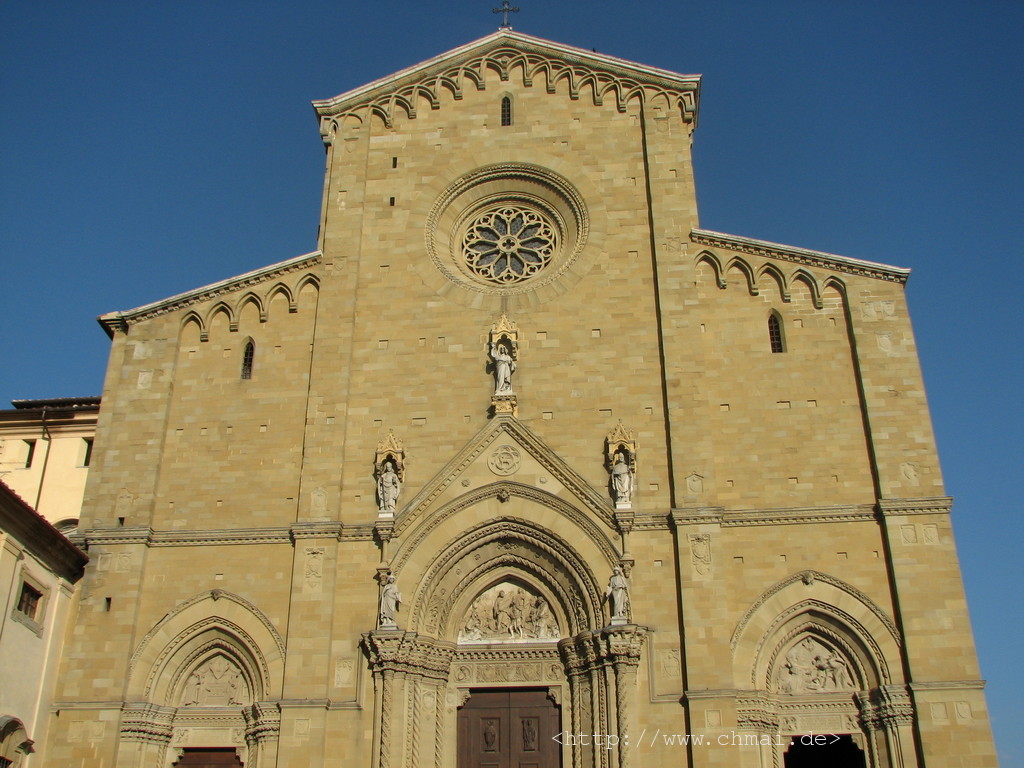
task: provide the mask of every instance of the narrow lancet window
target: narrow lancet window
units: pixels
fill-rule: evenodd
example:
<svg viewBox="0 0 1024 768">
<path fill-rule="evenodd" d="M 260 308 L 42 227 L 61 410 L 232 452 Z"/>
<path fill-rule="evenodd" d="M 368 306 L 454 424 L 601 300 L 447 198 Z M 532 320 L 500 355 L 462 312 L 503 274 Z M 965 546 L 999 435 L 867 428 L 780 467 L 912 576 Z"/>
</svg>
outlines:
<svg viewBox="0 0 1024 768">
<path fill-rule="evenodd" d="M 255 351 L 254 342 L 250 339 L 246 344 L 244 351 L 241 373 L 241 379 L 251 379 L 252 377 L 254 354 Z"/>
<path fill-rule="evenodd" d="M 771 353 L 781 353 L 785 351 L 782 330 L 781 321 L 778 315 L 773 312 L 768 319 L 768 330 Z"/>
<path fill-rule="evenodd" d="M 512 106 L 510 97 L 506 96 L 502 98 L 501 105 L 501 126 L 510 126 L 512 123 Z"/>
</svg>

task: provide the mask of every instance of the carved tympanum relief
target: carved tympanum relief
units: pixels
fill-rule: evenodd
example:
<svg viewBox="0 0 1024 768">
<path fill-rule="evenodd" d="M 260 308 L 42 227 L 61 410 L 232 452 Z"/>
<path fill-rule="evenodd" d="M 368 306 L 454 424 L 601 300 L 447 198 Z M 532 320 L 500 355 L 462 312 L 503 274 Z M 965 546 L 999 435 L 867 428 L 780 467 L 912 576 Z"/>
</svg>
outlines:
<svg viewBox="0 0 1024 768">
<path fill-rule="evenodd" d="M 186 682 L 181 701 L 182 706 L 224 706 L 241 705 L 251 700 L 247 684 L 237 665 L 224 655 L 218 654 L 194 670 Z"/>
<path fill-rule="evenodd" d="M 494 586 L 479 595 L 470 606 L 461 624 L 458 639 L 460 643 L 493 642 L 533 642 L 559 639 L 560 633 L 557 620 L 545 598 L 517 584 L 505 582 Z"/>
<path fill-rule="evenodd" d="M 784 661 L 777 682 L 779 692 L 793 694 L 813 693 L 835 691 L 851 691 L 856 689 L 848 660 L 837 650 L 826 646 L 814 637 L 806 636 L 785 653 Z"/>
</svg>

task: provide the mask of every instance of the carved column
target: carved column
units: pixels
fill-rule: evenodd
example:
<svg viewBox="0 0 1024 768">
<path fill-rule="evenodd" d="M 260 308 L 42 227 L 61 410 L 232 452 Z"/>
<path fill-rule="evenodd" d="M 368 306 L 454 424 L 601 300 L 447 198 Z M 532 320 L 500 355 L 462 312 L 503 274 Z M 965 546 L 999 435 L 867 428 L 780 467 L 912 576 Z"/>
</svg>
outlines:
<svg viewBox="0 0 1024 768">
<path fill-rule="evenodd" d="M 636 689 L 636 674 L 647 629 L 636 625 L 626 624 L 583 633 L 561 641 L 559 645 L 573 694 L 573 726 L 575 733 L 618 735 L 618 750 L 573 747 L 573 768 L 629 768 L 631 755 L 627 746 L 631 730 Z"/>
<path fill-rule="evenodd" d="M 888 754 L 888 764 L 896 768 L 914 768 L 918 765 L 914 741 L 915 709 L 910 695 L 904 686 L 892 685 L 872 689 L 865 695 L 857 694 L 861 723 L 869 737 L 869 750 L 877 754 L 881 746 Z"/>
<path fill-rule="evenodd" d="M 635 625 L 608 627 L 601 632 L 607 645 L 607 656 L 614 670 L 617 727 L 619 742 L 618 756 L 619 768 L 629 768 L 631 752 L 628 747 L 633 715 L 632 711 L 636 693 L 636 675 L 642 648 L 646 635 L 646 629 Z"/>
<path fill-rule="evenodd" d="M 440 765 L 442 760 L 443 687 L 447 682 L 454 646 L 412 632 L 392 631 L 375 631 L 363 635 L 363 646 L 369 658 L 374 681 L 375 711 L 378 715 L 375 739 L 376 768 L 393 768 L 397 761 L 412 768 L 423 768 Z M 424 735 L 421 719 L 434 723 L 435 738 L 428 740 Z"/>
<path fill-rule="evenodd" d="M 246 724 L 244 736 L 250 755 L 250 762 L 257 768 L 269 768 L 277 765 L 277 761 L 281 722 L 281 714 L 279 706 L 273 702 L 258 702 L 243 710 Z"/>
</svg>

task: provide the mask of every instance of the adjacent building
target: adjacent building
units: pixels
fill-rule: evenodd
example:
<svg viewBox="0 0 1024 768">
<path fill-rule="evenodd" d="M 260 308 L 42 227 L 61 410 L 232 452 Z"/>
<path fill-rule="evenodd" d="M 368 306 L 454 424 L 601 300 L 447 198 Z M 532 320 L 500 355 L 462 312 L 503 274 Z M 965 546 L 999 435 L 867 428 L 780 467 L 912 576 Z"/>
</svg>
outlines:
<svg viewBox="0 0 1024 768">
<path fill-rule="evenodd" d="M 92 455 L 100 401 L 99 397 L 12 400 L 12 409 L 0 410 L 0 479 L 46 519 L 66 533 L 76 529 Z"/>
<path fill-rule="evenodd" d="M 44 744 L 52 719 L 53 690 L 69 620 L 73 613 L 73 596 L 88 557 L 5 484 L 0 481 L 0 598 L 3 612 L 0 619 L 0 766 L 23 766 L 34 752 L 36 743 Z"/>
</svg>

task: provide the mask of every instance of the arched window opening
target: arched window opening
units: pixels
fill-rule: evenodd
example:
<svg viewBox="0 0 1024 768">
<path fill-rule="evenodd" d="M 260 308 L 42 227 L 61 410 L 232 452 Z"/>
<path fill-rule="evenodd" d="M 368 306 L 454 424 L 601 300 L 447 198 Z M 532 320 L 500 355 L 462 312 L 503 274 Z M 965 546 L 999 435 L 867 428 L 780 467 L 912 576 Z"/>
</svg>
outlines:
<svg viewBox="0 0 1024 768">
<path fill-rule="evenodd" d="M 772 312 L 768 319 L 768 330 L 771 353 L 782 353 L 785 351 L 781 320 L 777 313 Z"/>
<path fill-rule="evenodd" d="M 512 123 L 512 109 L 511 98 L 507 96 L 502 98 L 501 105 L 501 126 L 510 126 Z"/>
<path fill-rule="evenodd" d="M 253 364 L 255 349 L 254 343 L 251 339 L 247 341 L 244 351 L 241 373 L 241 379 L 252 379 Z"/>
</svg>

